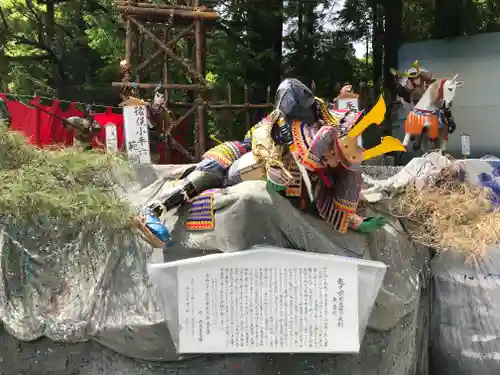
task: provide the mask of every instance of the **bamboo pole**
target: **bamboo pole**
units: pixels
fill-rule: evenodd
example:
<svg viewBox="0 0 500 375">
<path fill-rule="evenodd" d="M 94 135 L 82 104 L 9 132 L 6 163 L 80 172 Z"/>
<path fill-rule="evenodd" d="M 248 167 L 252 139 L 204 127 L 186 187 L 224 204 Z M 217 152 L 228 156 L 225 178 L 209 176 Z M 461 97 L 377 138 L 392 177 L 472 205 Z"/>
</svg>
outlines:
<svg viewBox="0 0 500 375">
<path fill-rule="evenodd" d="M 157 87 L 159 85 L 156 83 L 141 83 L 121 82 L 112 82 L 112 87 L 131 87 L 135 86 L 141 89 L 152 89 Z M 205 86 L 193 84 L 163 84 L 163 87 L 167 89 L 171 89 L 194 90 L 199 90 Z"/>
</svg>

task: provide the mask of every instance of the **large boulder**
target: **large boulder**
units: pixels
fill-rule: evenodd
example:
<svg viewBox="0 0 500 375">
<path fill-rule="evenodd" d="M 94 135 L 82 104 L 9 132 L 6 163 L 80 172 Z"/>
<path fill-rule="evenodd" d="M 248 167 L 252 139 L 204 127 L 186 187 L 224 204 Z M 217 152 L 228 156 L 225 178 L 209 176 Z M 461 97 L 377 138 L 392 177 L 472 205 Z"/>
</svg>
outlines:
<svg viewBox="0 0 500 375">
<path fill-rule="evenodd" d="M 171 212 L 165 221 L 172 233 L 173 241 L 165 253 L 154 252 L 138 237 L 121 235 L 113 239 L 91 240 L 91 234 L 83 234 L 77 243 L 61 244 L 57 260 L 44 255 L 41 233 L 31 233 L 31 237 L 20 241 L 13 228 L 5 228 L 2 246 L 4 253 L 8 248 L 8 259 L 2 255 L 2 283 L 0 287 L 0 317 L 9 336 L 3 333 L 0 342 L 0 374 L 70 374 L 92 375 L 103 374 L 196 374 L 202 371 L 215 374 L 254 373 L 274 374 L 281 373 L 321 375 L 326 374 L 387 374 L 400 375 L 427 374 L 427 339 L 429 300 L 426 266 L 428 254 L 409 240 L 401 225 L 395 221 L 374 234 L 366 235 L 350 232 L 346 235 L 339 235 L 319 219 L 299 212 L 289 201 L 275 193 L 268 193 L 264 182 L 248 182 L 214 192 L 215 228 L 212 232 L 192 232 L 186 229 L 187 206 Z M 145 266 L 150 262 L 175 260 L 199 256 L 212 252 L 243 251 L 252 246 L 262 244 L 381 261 L 388 266 L 384 282 L 371 315 L 359 355 L 209 355 L 193 358 L 178 357 L 148 279 Z M 183 169 L 170 167 L 148 167 L 140 170 L 138 184 L 130 189 L 129 199 L 139 206 L 155 198 Z M 91 259 L 83 254 L 96 254 L 89 244 L 105 249 Z M 33 235 L 37 238 L 38 248 L 33 243 Z M 141 359 L 140 363 L 127 358 Z"/>
</svg>

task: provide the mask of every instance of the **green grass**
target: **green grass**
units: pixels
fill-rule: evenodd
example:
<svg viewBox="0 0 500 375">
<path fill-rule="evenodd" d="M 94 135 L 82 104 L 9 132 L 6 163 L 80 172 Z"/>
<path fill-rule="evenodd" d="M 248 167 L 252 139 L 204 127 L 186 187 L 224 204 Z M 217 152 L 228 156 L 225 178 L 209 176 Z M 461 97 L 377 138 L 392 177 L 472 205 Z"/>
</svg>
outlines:
<svg viewBox="0 0 500 375">
<path fill-rule="evenodd" d="M 127 202 L 121 199 L 119 186 L 125 186 L 133 177 L 133 172 L 126 160 L 117 155 L 108 154 L 71 148 L 60 150 L 42 150 L 29 145 L 22 135 L 7 129 L 5 125 L 0 123 L 0 225 L 25 227 L 32 226 L 54 230 L 100 230 L 111 231 L 125 228 L 134 212 Z"/>
</svg>

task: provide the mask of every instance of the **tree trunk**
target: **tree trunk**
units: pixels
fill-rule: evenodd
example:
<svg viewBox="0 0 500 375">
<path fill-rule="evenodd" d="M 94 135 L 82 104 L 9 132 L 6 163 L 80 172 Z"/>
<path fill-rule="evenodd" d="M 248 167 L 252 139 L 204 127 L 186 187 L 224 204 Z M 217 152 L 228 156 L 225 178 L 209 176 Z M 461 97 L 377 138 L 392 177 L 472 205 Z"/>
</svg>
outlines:
<svg viewBox="0 0 500 375">
<path fill-rule="evenodd" d="M 302 62 L 300 72 L 307 86 L 310 86 L 315 78 L 314 75 L 314 71 L 310 65 L 314 63 L 315 47 L 316 41 L 315 36 L 316 16 L 315 11 L 316 5 L 316 1 L 309 1 L 304 4 L 304 9 L 305 21 L 303 25 L 304 31 L 304 49 L 301 62 Z"/>
<path fill-rule="evenodd" d="M 46 12 L 44 13 L 45 33 L 43 42 L 48 48 L 57 53 L 54 48 L 55 44 L 55 7 L 53 1 L 47 1 L 46 6 Z M 59 94 L 61 90 L 61 81 L 57 67 L 56 63 L 54 61 L 52 64 L 52 77 L 50 81 L 49 81 L 51 86 L 57 90 L 55 91 Z"/>
<path fill-rule="evenodd" d="M 464 0 L 435 0 L 435 21 L 433 33 L 433 37 L 438 39 L 440 38 L 457 37 L 463 35 L 464 27 L 464 23 L 462 17 L 464 13 Z"/>
<path fill-rule="evenodd" d="M 373 72 L 373 88 L 374 100 L 377 99 L 381 92 L 382 75 L 383 61 L 383 45 L 382 40 L 383 34 L 382 19 L 381 14 L 379 10 L 378 2 L 375 0 L 372 3 L 372 30 Z"/>
<path fill-rule="evenodd" d="M 391 68 L 398 68 L 398 50 L 401 44 L 402 32 L 402 22 L 403 0 L 387 0 L 384 5 L 385 13 L 385 27 L 384 50 L 384 65 L 383 69 L 384 87 L 384 95 L 388 105 L 388 111 L 386 112 L 385 133 L 389 135 L 392 133 L 392 125 L 389 120 L 391 117 L 392 103 L 395 98 L 395 79 L 391 72 Z"/>
</svg>

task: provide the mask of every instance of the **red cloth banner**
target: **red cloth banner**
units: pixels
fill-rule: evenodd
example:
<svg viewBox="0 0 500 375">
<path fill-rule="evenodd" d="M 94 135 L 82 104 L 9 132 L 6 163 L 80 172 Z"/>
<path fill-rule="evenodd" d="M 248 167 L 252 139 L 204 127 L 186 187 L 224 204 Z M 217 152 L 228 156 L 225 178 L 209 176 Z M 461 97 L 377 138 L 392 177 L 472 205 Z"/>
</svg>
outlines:
<svg viewBox="0 0 500 375">
<path fill-rule="evenodd" d="M 74 116 L 82 117 L 84 113 L 78 109 L 76 103 L 71 103 L 67 110 L 63 111 L 60 106 L 60 101 L 55 99 L 51 105 L 44 105 L 40 103 L 40 97 L 36 97 L 26 104 L 20 101 L 8 99 L 8 93 L 0 93 L 0 97 L 4 100 L 11 117 L 11 129 L 19 132 L 25 136 L 31 144 L 41 147 L 53 145 L 73 146 L 74 130 L 64 127 L 61 120 Z M 122 113 L 113 113 L 112 107 L 107 107 L 105 111 L 94 115 L 94 119 L 100 124 L 102 128 L 93 139 L 92 146 L 96 148 L 105 148 L 106 134 L 105 127 L 109 124 L 116 124 L 119 150 L 124 150 L 124 121 Z M 190 122 L 186 120 L 173 130 L 172 135 L 180 145 L 185 146 L 185 140 L 190 128 Z M 170 163 L 182 164 L 188 162 L 182 154 L 174 150 L 171 153 Z M 165 164 L 165 144 L 162 140 L 158 146 L 158 151 L 160 155 L 160 164 Z"/>
</svg>

